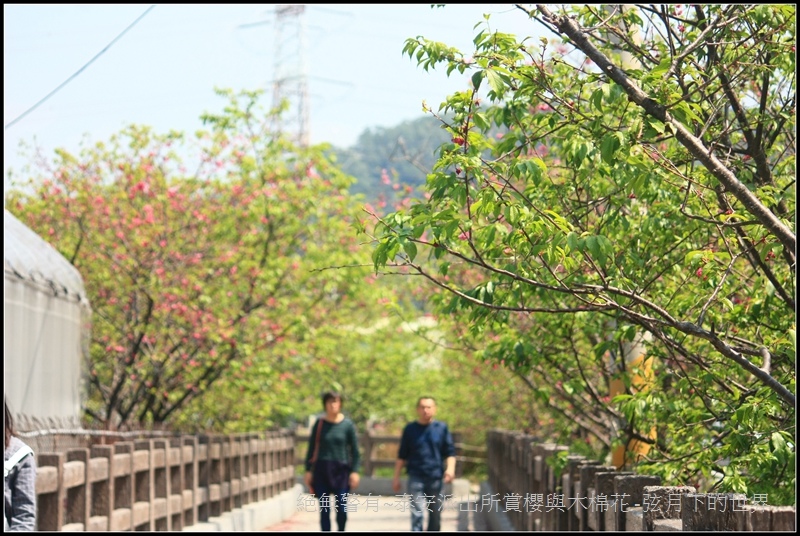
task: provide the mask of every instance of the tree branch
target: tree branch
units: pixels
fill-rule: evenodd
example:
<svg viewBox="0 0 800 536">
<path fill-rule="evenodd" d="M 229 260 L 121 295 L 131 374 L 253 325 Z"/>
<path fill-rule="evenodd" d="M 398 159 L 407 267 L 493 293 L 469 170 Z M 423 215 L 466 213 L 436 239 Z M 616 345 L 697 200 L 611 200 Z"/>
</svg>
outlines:
<svg viewBox="0 0 800 536">
<path fill-rule="evenodd" d="M 788 251 L 792 252 L 792 259 L 796 250 L 796 235 L 768 209 L 761 202 L 702 142 L 688 131 L 682 124 L 671 116 L 664 106 L 653 100 L 645 93 L 618 67 L 589 41 L 587 37 L 574 20 L 562 15 L 555 15 L 544 5 L 537 5 L 537 9 L 548 22 L 558 28 L 561 33 L 571 39 L 577 47 L 596 63 L 599 68 L 624 89 L 631 100 L 645 110 L 649 115 L 670 126 L 679 142 L 718 180 L 771 232 L 775 235 Z"/>
</svg>

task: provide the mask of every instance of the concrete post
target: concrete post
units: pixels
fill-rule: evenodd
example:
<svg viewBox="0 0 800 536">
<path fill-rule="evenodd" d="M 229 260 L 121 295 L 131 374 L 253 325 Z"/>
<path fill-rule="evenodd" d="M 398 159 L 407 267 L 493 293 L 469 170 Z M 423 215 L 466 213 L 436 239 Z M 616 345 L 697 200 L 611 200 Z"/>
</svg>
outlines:
<svg viewBox="0 0 800 536">
<path fill-rule="evenodd" d="M 79 462 L 83 464 L 84 479 L 82 484 L 66 490 L 66 525 L 71 525 L 76 524 L 83 525 L 81 531 L 86 531 L 89 524 L 89 518 L 91 514 L 91 484 L 89 478 L 90 469 L 89 464 L 89 448 L 71 449 L 67 452 L 67 462 Z"/>
<path fill-rule="evenodd" d="M 54 467 L 56 470 L 56 486 L 54 492 L 38 495 L 37 514 L 37 530 L 42 531 L 60 531 L 62 527 L 62 519 L 64 519 L 64 505 L 66 496 L 63 484 L 63 478 L 64 466 L 66 455 L 62 453 L 48 453 L 37 455 L 37 465 L 43 467 Z"/>
<path fill-rule="evenodd" d="M 644 531 L 648 532 L 658 530 L 663 526 L 663 530 L 682 530 L 681 512 L 684 495 L 695 493 L 696 489 L 691 486 L 643 486 L 643 513 Z"/>
<path fill-rule="evenodd" d="M 110 525 L 111 515 L 114 508 L 114 492 L 115 480 L 113 477 L 113 447 L 109 445 L 95 445 L 91 447 L 90 452 L 92 459 L 98 458 L 102 458 L 104 462 L 97 464 L 105 470 L 103 475 L 99 476 L 97 481 L 93 483 L 93 499 L 91 505 L 91 525 L 94 530 L 106 531 L 110 530 Z"/>
<path fill-rule="evenodd" d="M 660 476 L 642 475 L 623 475 L 615 477 L 614 482 L 615 495 L 619 498 L 619 506 L 613 530 L 620 531 L 637 531 L 644 530 L 644 525 L 642 513 L 643 495 L 645 486 L 658 486 L 662 483 Z M 636 509 L 641 519 L 639 523 L 629 526 L 627 520 L 632 508 Z"/>
<path fill-rule="evenodd" d="M 745 510 L 746 496 L 742 494 L 729 493 L 711 494 L 698 494 L 690 493 L 682 496 L 681 509 L 682 530 L 687 531 L 734 531 L 745 523 Z"/>
</svg>

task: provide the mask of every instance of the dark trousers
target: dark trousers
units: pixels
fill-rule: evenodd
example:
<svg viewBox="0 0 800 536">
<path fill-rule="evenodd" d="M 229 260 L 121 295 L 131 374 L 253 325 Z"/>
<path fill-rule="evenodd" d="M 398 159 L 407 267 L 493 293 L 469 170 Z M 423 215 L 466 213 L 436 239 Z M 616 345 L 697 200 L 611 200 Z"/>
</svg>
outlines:
<svg viewBox="0 0 800 536">
<path fill-rule="evenodd" d="M 320 506 L 320 522 L 322 531 L 331 531 L 330 513 L 332 508 L 336 507 L 336 518 L 339 531 L 344 531 L 347 518 L 346 506 L 349 489 L 349 479 L 350 469 L 347 463 L 333 460 L 318 460 L 314 466 L 313 479 L 313 487 Z"/>
<path fill-rule="evenodd" d="M 339 531 L 344 531 L 347 518 L 346 506 L 348 490 L 334 490 L 326 489 L 324 485 L 315 487 L 315 495 L 319 502 L 321 531 L 331 531 L 331 523 L 330 514 L 331 510 L 335 505 L 337 526 Z"/>
</svg>

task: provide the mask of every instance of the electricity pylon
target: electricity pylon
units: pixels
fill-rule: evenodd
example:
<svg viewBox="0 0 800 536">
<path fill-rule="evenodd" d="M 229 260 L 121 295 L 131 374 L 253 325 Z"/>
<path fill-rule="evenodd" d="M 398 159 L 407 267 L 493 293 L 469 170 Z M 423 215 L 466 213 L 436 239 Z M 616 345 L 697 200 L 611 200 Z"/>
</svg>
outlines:
<svg viewBox="0 0 800 536">
<path fill-rule="evenodd" d="M 288 103 L 288 109 L 274 120 L 273 131 L 277 134 L 284 134 L 301 148 L 309 146 L 309 104 L 306 61 L 305 24 L 304 17 L 305 5 L 276 5 L 275 10 L 275 36 L 274 59 L 273 107 L 279 107 L 284 101 Z"/>
</svg>

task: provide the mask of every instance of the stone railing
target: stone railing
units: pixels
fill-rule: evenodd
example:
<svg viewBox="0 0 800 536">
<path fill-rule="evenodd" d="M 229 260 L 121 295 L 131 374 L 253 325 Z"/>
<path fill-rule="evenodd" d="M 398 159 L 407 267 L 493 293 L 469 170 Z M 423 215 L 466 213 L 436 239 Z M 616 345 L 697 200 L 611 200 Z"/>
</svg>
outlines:
<svg viewBox="0 0 800 536">
<path fill-rule="evenodd" d="M 492 431 L 487 436 L 490 497 L 478 500 L 476 506 L 501 512 L 502 522 L 510 526 L 493 528 L 530 531 L 795 531 L 796 508 L 749 504 L 743 494 L 704 494 L 689 486 L 661 486 L 660 477 L 623 472 L 580 456 L 567 455 L 566 466 L 558 479 L 548 459 L 568 450 L 565 446 L 538 443 L 530 436 L 518 432 Z"/>
<path fill-rule="evenodd" d="M 294 434 L 288 431 L 277 431 L 223 436 L 208 435 L 139 440 L 72 449 L 59 453 L 38 453 L 36 488 L 38 504 L 37 526 L 39 531 L 180 531 L 250 503 L 270 499 L 295 485 Z"/>
</svg>

